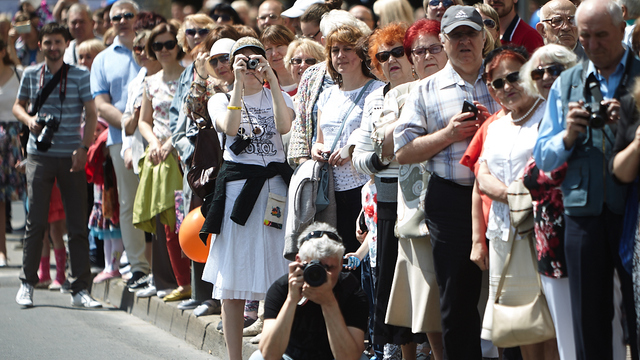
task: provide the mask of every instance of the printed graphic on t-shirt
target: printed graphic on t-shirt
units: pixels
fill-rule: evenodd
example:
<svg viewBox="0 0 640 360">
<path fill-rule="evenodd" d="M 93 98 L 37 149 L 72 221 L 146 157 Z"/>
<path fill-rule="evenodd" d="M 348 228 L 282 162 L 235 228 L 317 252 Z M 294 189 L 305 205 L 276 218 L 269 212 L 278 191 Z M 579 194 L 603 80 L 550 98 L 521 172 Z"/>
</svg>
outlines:
<svg viewBox="0 0 640 360">
<path fill-rule="evenodd" d="M 248 154 L 252 154 L 264 156 L 276 156 L 277 150 L 273 141 L 274 136 L 279 135 L 275 127 L 273 112 L 271 108 L 260 108 L 246 105 L 246 108 L 249 112 L 249 117 L 243 108 L 242 111 L 242 121 L 238 133 L 240 135 L 245 134 L 250 137 L 251 142 L 244 151 Z"/>
</svg>

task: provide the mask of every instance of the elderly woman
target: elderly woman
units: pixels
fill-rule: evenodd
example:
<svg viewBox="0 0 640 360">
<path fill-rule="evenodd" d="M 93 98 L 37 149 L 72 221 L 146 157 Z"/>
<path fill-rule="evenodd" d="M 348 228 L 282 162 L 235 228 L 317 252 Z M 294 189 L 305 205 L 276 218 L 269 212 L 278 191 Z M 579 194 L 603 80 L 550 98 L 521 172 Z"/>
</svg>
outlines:
<svg viewBox="0 0 640 360">
<path fill-rule="evenodd" d="M 305 70 L 319 62 L 325 61 L 325 56 L 323 47 L 313 40 L 306 38 L 300 38 L 302 39 L 297 39 L 290 43 L 285 56 L 284 59 L 285 66 L 291 75 L 295 83 L 299 84 L 301 77 Z"/>
<path fill-rule="evenodd" d="M 296 108 L 296 119 L 294 120 L 288 152 L 288 159 L 291 164 L 298 164 L 311 158 L 311 149 L 317 133 L 316 129 L 318 109 L 317 102 L 319 97 L 322 92 L 334 85 L 334 81 L 327 70 L 327 62 L 322 62 L 307 69 L 301 78 L 298 91 L 299 104 Z M 332 10 L 322 18 L 320 25 L 321 33 L 326 37 L 337 28 L 342 25 L 347 25 L 359 28 L 363 35 L 367 36 L 371 32 L 366 24 L 358 20 L 352 15 L 345 11 L 341 10 Z"/>
<path fill-rule="evenodd" d="M 280 90 L 278 79 L 265 57 L 266 53 L 264 46 L 255 38 L 243 37 L 236 42 L 230 52 L 230 61 L 233 65 L 234 85 L 229 95 L 220 93 L 212 96 L 209 102 L 208 111 L 216 129 L 224 135 L 224 163 L 217 178 L 215 194 L 203 207 L 207 216 L 201 232 L 213 234 L 208 258 L 202 278 L 214 285 L 212 297 L 222 300 L 222 309 L 224 334 L 229 360 L 242 360 L 243 311 L 246 300 L 263 300 L 270 284 L 287 272 L 287 266 L 283 257 L 284 243 L 283 223 L 265 215 L 266 208 L 279 210 L 279 214 L 284 213 L 288 182 L 292 174 L 291 168 L 287 165 L 281 135 L 289 132 L 294 114 L 292 101 L 286 93 Z M 258 60 L 257 66 L 252 69 L 247 68 L 250 60 Z M 263 88 L 263 80 L 269 81 L 272 86 L 270 90 Z"/>
<path fill-rule="evenodd" d="M 372 92 L 385 84 L 375 80 L 365 63 L 365 55 L 356 51 L 356 43 L 363 35 L 359 29 L 351 26 L 340 26 L 328 36 L 326 43 L 327 70 L 336 84 L 324 91 L 318 99 L 318 116 L 316 141 L 311 152 L 312 159 L 334 166 L 333 172 L 337 210 L 337 228 L 343 238 L 347 252 L 355 252 L 360 245 L 355 236 L 355 223 L 361 209 L 360 202 L 361 187 L 369 180 L 366 175 L 358 174 L 352 164 L 350 155 L 342 152 L 351 133 L 359 127 L 362 120 L 365 98 Z"/>
<path fill-rule="evenodd" d="M 483 322 L 482 338 L 490 341 L 493 316 L 493 306 L 496 295 L 496 286 L 500 279 L 506 259 L 510 254 L 513 259 L 531 259 L 531 235 L 520 236 L 510 222 L 509 206 L 507 202 L 507 188 L 513 182 L 522 177 L 527 162 L 531 156 L 537 137 L 537 127 L 544 113 L 544 99 L 530 94 L 521 87 L 519 77 L 520 69 L 527 59 L 520 53 L 512 50 L 504 50 L 494 57 L 486 66 L 486 78 L 500 104 L 510 112 L 506 115 L 496 120 L 488 126 L 487 133 L 477 175 L 477 183 L 479 190 L 493 200 L 487 225 L 480 219 L 473 217 L 473 245 L 471 258 L 482 270 L 489 269 L 490 291 Z M 512 264 L 509 278 L 501 297 L 501 303 L 522 304 L 532 301 L 540 290 L 534 264 L 522 261 Z M 557 347 L 554 339 L 540 343 L 520 346 L 524 360 L 557 357 Z M 490 249 L 486 251 L 485 235 L 489 239 Z M 480 198 L 473 196 L 474 210 Z"/>
<path fill-rule="evenodd" d="M 169 200 L 161 205 L 145 202 L 154 194 L 172 193 L 182 189 L 182 178 L 173 146 L 171 142 L 171 132 L 169 126 L 169 110 L 179 77 L 183 70 L 180 61 L 184 54 L 177 44 L 177 28 L 168 24 L 160 24 L 151 31 L 145 50 L 150 58 L 156 59 L 162 65 L 162 70 L 151 76 L 146 77 L 143 83 L 144 88 L 138 125 L 140 133 L 149 144 L 145 156 L 144 164 L 140 171 L 141 185 L 137 193 L 134 208 L 134 225 L 148 232 L 155 232 L 155 222 L 153 218 L 157 215 L 164 217 L 167 213 L 175 215 L 174 203 Z M 177 281 L 178 287 L 165 297 L 163 301 L 175 301 L 189 298 L 191 294 L 191 284 L 189 260 L 183 256 L 175 229 L 175 223 L 170 221 L 163 223 L 171 266 Z M 163 186 L 157 185 L 158 173 L 153 168 L 162 162 L 166 172 L 161 174 Z M 159 196 L 156 199 L 167 199 Z"/>
<path fill-rule="evenodd" d="M 412 65 L 415 73 L 419 79 L 423 79 L 435 73 L 443 68 L 446 64 L 448 60 L 446 53 L 443 50 L 443 46 L 439 38 L 440 30 L 440 22 L 433 20 L 422 19 L 415 22 L 407 31 L 403 43 L 409 61 Z"/>
<path fill-rule="evenodd" d="M 281 88 L 291 96 L 296 94 L 298 85 L 291 73 L 287 70 L 284 59 L 287 53 L 289 44 L 295 39 L 295 34 L 290 30 L 284 26 L 280 25 L 271 25 L 264 29 L 259 40 L 264 44 L 266 52 L 266 57 L 270 65 L 276 73 L 280 84 Z"/>
<path fill-rule="evenodd" d="M 573 326 L 569 289 L 564 249 L 564 210 L 560 185 L 566 174 L 566 164 L 550 172 L 544 172 L 538 169 L 534 160 L 530 159 L 525 168 L 524 184 L 529 190 L 533 199 L 534 224 L 538 265 L 538 269 L 551 315 L 556 329 L 558 350 L 561 359 L 575 359 L 576 355 L 574 343 Z M 553 44 L 549 44 L 538 49 L 527 63 L 521 69 L 522 84 L 526 91 L 535 96 L 540 96 L 546 99 L 552 84 L 562 71 L 575 65 L 577 61 L 576 55 L 564 46 Z"/>
</svg>

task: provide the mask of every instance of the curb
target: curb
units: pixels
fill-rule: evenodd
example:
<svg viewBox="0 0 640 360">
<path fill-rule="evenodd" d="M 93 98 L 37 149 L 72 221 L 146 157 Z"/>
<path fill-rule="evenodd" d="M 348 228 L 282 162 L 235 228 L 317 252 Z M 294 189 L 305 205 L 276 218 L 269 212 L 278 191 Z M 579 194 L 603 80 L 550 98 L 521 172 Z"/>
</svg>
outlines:
<svg viewBox="0 0 640 360">
<path fill-rule="evenodd" d="M 215 315 L 196 317 L 191 310 L 181 310 L 176 307 L 179 302 L 172 302 L 166 303 L 156 296 L 145 298 L 139 298 L 126 287 L 123 279 L 110 279 L 98 284 L 92 284 L 91 294 L 94 298 L 126 312 L 154 325 L 163 330 L 188 343 L 221 359 L 228 359 L 225 341 L 223 335 L 215 329 L 221 318 L 220 315 Z M 248 360 L 252 353 L 258 350 L 258 345 L 249 343 L 250 337 L 244 337 L 243 342 L 243 359 Z"/>
</svg>

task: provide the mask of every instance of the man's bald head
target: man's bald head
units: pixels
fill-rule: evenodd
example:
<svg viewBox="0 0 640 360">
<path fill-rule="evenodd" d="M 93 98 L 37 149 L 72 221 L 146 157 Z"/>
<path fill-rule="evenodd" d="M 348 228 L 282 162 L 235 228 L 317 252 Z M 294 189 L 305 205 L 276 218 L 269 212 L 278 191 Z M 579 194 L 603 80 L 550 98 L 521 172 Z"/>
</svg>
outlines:
<svg viewBox="0 0 640 360">
<path fill-rule="evenodd" d="M 536 29 L 544 39 L 545 44 L 557 44 L 562 45 L 573 51 L 578 41 L 577 28 L 575 21 L 576 6 L 570 0 L 553 0 L 542 6 L 540 14 L 540 22 L 536 25 Z"/>
<path fill-rule="evenodd" d="M 262 2 L 258 9 L 258 15 L 257 24 L 260 31 L 264 30 L 267 26 L 279 24 L 280 25 L 285 25 L 285 21 L 280 14 L 284 11 L 283 5 L 280 1 L 274 0 L 267 0 Z"/>
</svg>

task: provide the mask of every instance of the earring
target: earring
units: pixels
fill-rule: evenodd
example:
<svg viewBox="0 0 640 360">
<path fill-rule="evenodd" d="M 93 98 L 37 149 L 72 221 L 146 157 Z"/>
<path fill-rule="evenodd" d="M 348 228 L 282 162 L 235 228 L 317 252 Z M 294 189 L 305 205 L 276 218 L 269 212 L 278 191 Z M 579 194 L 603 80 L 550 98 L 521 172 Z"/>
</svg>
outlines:
<svg viewBox="0 0 640 360">
<path fill-rule="evenodd" d="M 416 72 L 414 67 L 412 67 L 412 75 L 414 78 L 414 79 L 418 80 L 419 78 Z"/>
</svg>

